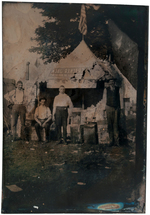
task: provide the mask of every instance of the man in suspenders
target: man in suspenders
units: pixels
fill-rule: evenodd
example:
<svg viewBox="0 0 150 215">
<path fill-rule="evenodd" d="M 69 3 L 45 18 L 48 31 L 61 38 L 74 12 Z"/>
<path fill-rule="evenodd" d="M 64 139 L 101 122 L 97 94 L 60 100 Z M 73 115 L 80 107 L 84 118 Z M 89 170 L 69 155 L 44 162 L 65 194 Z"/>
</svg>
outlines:
<svg viewBox="0 0 150 215">
<path fill-rule="evenodd" d="M 21 139 L 24 140 L 26 139 L 25 129 L 26 111 L 25 102 L 25 98 L 23 86 L 23 82 L 22 81 L 18 81 L 17 83 L 17 87 L 16 89 L 11 91 L 4 96 L 4 98 L 10 102 L 12 106 L 12 124 L 11 122 L 13 139 L 15 142 L 16 138 L 16 129 L 18 118 L 20 115 L 21 127 Z"/>
</svg>

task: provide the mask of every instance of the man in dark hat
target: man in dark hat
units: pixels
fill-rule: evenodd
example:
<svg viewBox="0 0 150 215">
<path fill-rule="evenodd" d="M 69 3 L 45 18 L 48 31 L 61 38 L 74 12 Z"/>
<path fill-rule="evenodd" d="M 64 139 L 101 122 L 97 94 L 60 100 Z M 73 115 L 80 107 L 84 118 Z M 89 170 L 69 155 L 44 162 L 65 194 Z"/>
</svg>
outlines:
<svg viewBox="0 0 150 215">
<path fill-rule="evenodd" d="M 108 129 L 110 141 L 110 146 L 117 145 L 118 147 L 119 143 L 119 125 L 120 107 L 120 98 L 119 87 L 117 87 L 115 83 L 116 83 L 116 79 L 114 78 L 112 78 L 105 82 L 106 94 L 106 112 L 108 125 Z"/>
<path fill-rule="evenodd" d="M 49 108 L 50 107 L 46 107 L 45 102 L 46 102 L 46 98 L 42 97 L 44 98 L 40 98 L 39 103 L 40 101 L 40 106 L 37 107 L 35 111 L 35 120 L 36 122 L 35 127 L 39 142 L 40 141 L 42 141 L 41 135 L 41 131 L 44 127 L 45 130 L 46 136 L 46 141 L 44 142 L 49 142 L 49 132 L 50 124 L 51 116 L 51 112 Z"/>
</svg>

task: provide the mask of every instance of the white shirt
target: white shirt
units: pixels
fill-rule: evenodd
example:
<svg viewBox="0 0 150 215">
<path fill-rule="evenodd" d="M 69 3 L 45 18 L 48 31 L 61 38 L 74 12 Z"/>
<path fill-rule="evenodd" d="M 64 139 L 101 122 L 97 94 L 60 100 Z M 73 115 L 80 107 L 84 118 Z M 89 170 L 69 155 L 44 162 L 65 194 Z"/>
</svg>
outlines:
<svg viewBox="0 0 150 215">
<path fill-rule="evenodd" d="M 35 113 L 35 117 L 37 117 L 39 119 L 46 119 L 50 117 L 51 116 L 51 112 L 49 108 L 45 106 L 40 105 L 40 106 L 36 108 Z"/>
<path fill-rule="evenodd" d="M 56 107 L 68 107 L 69 105 L 69 108 L 73 108 L 73 104 L 70 98 L 67 94 L 63 93 L 65 94 L 60 94 L 55 97 L 53 105 L 53 115 L 54 115 L 56 111 Z"/>
<path fill-rule="evenodd" d="M 23 104 L 25 99 L 24 96 L 24 90 L 21 89 L 20 91 L 17 87 L 16 89 L 11 91 L 4 95 L 4 98 L 9 101 L 11 102 L 12 100 L 14 103 L 15 104 Z"/>
</svg>

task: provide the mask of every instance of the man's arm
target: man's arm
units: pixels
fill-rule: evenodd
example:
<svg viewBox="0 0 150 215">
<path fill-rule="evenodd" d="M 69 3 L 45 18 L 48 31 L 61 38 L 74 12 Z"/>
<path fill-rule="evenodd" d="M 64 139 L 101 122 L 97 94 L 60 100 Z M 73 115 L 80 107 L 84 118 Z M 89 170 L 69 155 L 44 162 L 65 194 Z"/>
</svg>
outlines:
<svg viewBox="0 0 150 215">
<path fill-rule="evenodd" d="M 8 101 L 13 104 L 14 103 L 12 99 L 13 95 L 14 97 L 15 91 L 16 90 L 13 90 L 4 95 L 4 98 Z"/>
<path fill-rule="evenodd" d="M 26 106 L 28 106 L 29 103 L 27 94 L 24 90 L 23 94 L 24 92 L 23 99 L 23 104 Z"/>
<path fill-rule="evenodd" d="M 48 113 L 48 119 L 44 122 L 42 126 L 44 127 L 46 123 L 50 121 L 52 117 L 52 115 L 50 109 L 49 108 L 47 109 Z"/>
<path fill-rule="evenodd" d="M 70 97 L 68 96 L 69 109 L 68 111 L 69 115 L 70 118 L 72 114 L 73 104 Z"/>
<path fill-rule="evenodd" d="M 56 109 L 56 97 L 54 98 L 53 107 L 53 111 L 52 120 L 55 121 L 55 117 Z"/>
<path fill-rule="evenodd" d="M 35 111 L 35 113 L 34 118 L 37 123 L 41 126 L 42 125 L 40 121 L 38 119 L 38 106 Z"/>
<path fill-rule="evenodd" d="M 68 95 L 68 99 L 69 107 L 71 110 L 73 108 L 73 104 L 70 97 Z"/>
</svg>

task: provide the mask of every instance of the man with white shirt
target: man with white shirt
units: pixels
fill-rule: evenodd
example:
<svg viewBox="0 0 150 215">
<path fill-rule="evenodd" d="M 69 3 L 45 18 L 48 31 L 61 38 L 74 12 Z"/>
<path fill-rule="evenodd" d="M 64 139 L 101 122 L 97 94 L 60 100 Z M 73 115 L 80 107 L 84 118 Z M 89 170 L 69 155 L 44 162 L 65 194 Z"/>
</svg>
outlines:
<svg viewBox="0 0 150 215">
<path fill-rule="evenodd" d="M 53 121 L 56 121 L 57 131 L 58 142 L 59 141 L 61 141 L 61 126 L 63 126 L 63 140 L 66 144 L 67 132 L 67 124 L 68 112 L 68 108 L 70 108 L 70 111 L 73 107 L 73 104 L 70 98 L 66 93 L 65 95 L 65 88 L 62 84 L 59 89 L 59 94 L 55 97 L 53 105 Z M 70 113 L 71 115 L 71 110 Z"/>
<path fill-rule="evenodd" d="M 35 127 L 39 142 L 40 141 L 42 141 L 41 134 L 41 129 L 45 128 L 46 137 L 46 141 L 44 142 L 49 142 L 49 131 L 51 116 L 51 112 L 49 108 L 45 106 L 46 98 L 40 98 L 39 103 L 40 101 L 40 106 L 37 107 L 35 111 L 35 120 L 36 122 Z"/>
<path fill-rule="evenodd" d="M 20 115 L 21 127 L 21 139 L 25 139 L 26 138 L 25 129 L 26 112 L 25 101 L 25 99 L 26 101 L 23 87 L 23 83 L 22 81 L 18 81 L 17 83 L 17 87 L 16 89 L 11 91 L 4 96 L 4 98 L 10 102 L 12 106 L 12 121 L 11 126 L 12 124 L 12 131 L 13 139 L 15 142 L 16 138 L 16 129 L 18 118 Z"/>
</svg>

